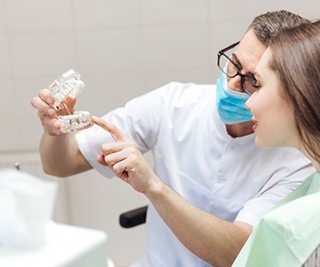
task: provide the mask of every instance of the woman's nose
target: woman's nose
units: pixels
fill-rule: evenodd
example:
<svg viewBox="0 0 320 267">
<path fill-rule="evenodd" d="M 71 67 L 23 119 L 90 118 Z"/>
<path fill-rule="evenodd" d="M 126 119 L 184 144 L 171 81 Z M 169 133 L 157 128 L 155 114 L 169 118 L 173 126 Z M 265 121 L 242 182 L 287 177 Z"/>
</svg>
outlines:
<svg viewBox="0 0 320 267">
<path fill-rule="evenodd" d="M 252 100 L 254 97 L 255 93 L 253 93 L 248 99 L 245 104 L 246 108 L 250 111 L 252 111 L 251 108 Z"/>
</svg>

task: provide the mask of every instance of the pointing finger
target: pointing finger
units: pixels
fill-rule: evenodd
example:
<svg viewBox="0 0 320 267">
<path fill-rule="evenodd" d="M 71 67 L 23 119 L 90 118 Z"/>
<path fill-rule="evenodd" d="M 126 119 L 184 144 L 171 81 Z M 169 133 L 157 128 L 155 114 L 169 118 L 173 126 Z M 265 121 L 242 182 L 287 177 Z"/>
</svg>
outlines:
<svg viewBox="0 0 320 267">
<path fill-rule="evenodd" d="M 96 124 L 103 128 L 105 130 L 109 132 L 113 137 L 115 141 L 122 140 L 126 139 L 124 134 L 115 126 L 108 123 L 102 119 L 95 116 L 92 116 L 92 121 Z"/>
</svg>

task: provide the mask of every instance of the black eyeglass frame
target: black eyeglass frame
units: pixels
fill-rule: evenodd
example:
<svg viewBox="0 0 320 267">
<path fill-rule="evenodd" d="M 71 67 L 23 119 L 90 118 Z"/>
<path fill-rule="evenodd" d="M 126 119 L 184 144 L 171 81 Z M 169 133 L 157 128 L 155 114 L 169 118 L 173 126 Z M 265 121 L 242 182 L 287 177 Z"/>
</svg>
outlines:
<svg viewBox="0 0 320 267">
<path fill-rule="evenodd" d="M 233 78 L 239 75 L 241 77 L 240 81 L 241 87 L 244 92 L 249 95 L 252 95 L 253 93 L 254 92 L 250 92 L 244 87 L 244 83 L 246 78 L 253 82 L 251 83 L 253 84 L 257 83 L 256 79 L 251 75 L 245 74 L 242 73 L 240 67 L 228 56 L 224 53 L 235 47 L 241 42 L 239 41 L 235 43 L 234 43 L 227 47 L 219 51 L 217 55 L 218 56 L 217 60 L 217 64 L 219 68 L 224 74 L 230 78 Z M 221 56 L 223 56 L 227 58 L 235 67 L 237 72 L 235 75 L 228 75 L 223 68 L 225 67 L 223 66 L 222 68 L 220 65 L 220 60 Z"/>
</svg>

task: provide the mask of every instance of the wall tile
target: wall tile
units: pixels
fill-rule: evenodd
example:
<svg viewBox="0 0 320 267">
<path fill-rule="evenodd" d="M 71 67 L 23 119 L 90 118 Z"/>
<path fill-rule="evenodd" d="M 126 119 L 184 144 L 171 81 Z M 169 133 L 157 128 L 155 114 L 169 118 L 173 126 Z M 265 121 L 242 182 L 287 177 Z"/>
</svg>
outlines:
<svg viewBox="0 0 320 267">
<path fill-rule="evenodd" d="M 12 0 L 7 0 L 6 5 L 8 21 L 8 31 L 36 30 L 59 29 L 71 28 L 71 15 L 70 0 L 30 0 L 26 1 Z"/>
<path fill-rule="evenodd" d="M 77 51 L 77 68 L 87 72 L 106 72 L 116 70 L 121 70 L 136 69 L 141 67 L 142 61 L 141 55 L 142 51 L 140 30 L 131 29 L 129 30 L 119 30 L 97 31 L 82 31 L 76 33 Z"/>
<path fill-rule="evenodd" d="M 6 33 L 0 33 L 0 76 L 0 80 L 9 80 L 11 77 L 11 62 L 9 56 L 8 41 Z"/>
<path fill-rule="evenodd" d="M 1 134 L 0 143 L 0 151 L 18 150 L 20 147 L 19 132 L 18 115 L 16 111 L 16 107 L 17 107 L 15 95 L 13 91 L 13 87 L 11 81 L 0 81 L 0 89 L 2 102 L 0 108 L 0 122 L 1 120 L 0 129 Z"/>
<path fill-rule="evenodd" d="M 238 1 L 226 0 L 224 1 L 210 1 L 210 16 L 212 20 L 225 20 L 244 19 L 248 19 L 248 24 L 256 16 L 264 13 L 268 11 L 282 10 L 282 9 L 290 11 L 301 15 L 310 18 L 320 18 L 319 13 L 320 3 L 313 0 L 308 0 L 301 2 L 286 0 L 273 0 L 256 3 L 252 1 Z"/>
<path fill-rule="evenodd" d="M 25 150 L 31 150 L 38 149 L 40 138 L 43 132 L 43 129 L 40 121 L 37 115 L 37 110 L 31 106 L 31 101 L 33 97 L 38 95 L 39 90 L 45 87 L 46 84 L 48 84 L 48 79 L 32 79 L 28 80 L 19 80 L 14 83 L 14 93 L 16 97 L 17 106 L 16 108 L 16 112 L 18 115 L 19 133 L 20 145 L 20 149 Z"/>
<path fill-rule="evenodd" d="M 223 1 L 210 1 L 209 9 L 210 11 L 210 18 L 212 21 L 227 20 L 232 20 L 232 21 L 240 19 L 247 19 L 249 23 L 254 17 L 267 11 L 274 10 L 276 1 L 277 0 L 261 1 L 259 3 L 252 1 L 239 1 L 225 0 Z"/>
<path fill-rule="evenodd" d="M 164 0 L 160 1 L 156 0 L 141 0 L 141 6 L 142 22 L 146 25 L 154 23 L 175 23 L 179 22 L 202 21 L 206 21 L 208 18 L 208 0 L 196 0 L 198 1 L 190 0 Z"/>
<path fill-rule="evenodd" d="M 56 32 L 52 33 L 13 33 L 9 35 L 9 40 L 12 57 L 13 71 L 14 76 L 20 79 L 20 78 L 41 77 L 41 75 L 48 75 L 55 76 L 73 66 L 74 60 L 74 49 L 72 35 L 71 33 Z"/>
<path fill-rule="evenodd" d="M 320 6 L 320 2 L 318 1 L 310 0 L 306 0 L 302 2 L 298 1 L 283 0 L 279 1 L 275 1 L 275 9 L 278 10 L 284 9 L 293 12 L 310 19 L 320 19 L 320 13 L 319 15 Z"/>
<path fill-rule="evenodd" d="M 123 0 L 103 0 L 105 1 L 97 0 L 73 0 L 74 15 L 75 21 L 74 20 L 75 27 L 87 28 L 88 27 L 100 27 L 126 25 L 130 28 L 139 24 L 140 20 L 139 0 L 129 0 L 131 1 Z"/>
<path fill-rule="evenodd" d="M 5 0 L 1 0 L 0 3 L 0 34 L 6 32 L 7 30 L 7 18 L 6 9 Z"/>
<path fill-rule="evenodd" d="M 208 57 L 209 50 L 208 43 L 208 23 L 196 23 L 198 24 L 190 25 L 176 26 L 172 25 L 167 27 L 166 26 L 149 28 L 144 29 L 144 43 L 146 68 L 168 69 L 186 67 L 207 67 L 210 61 Z"/>
</svg>

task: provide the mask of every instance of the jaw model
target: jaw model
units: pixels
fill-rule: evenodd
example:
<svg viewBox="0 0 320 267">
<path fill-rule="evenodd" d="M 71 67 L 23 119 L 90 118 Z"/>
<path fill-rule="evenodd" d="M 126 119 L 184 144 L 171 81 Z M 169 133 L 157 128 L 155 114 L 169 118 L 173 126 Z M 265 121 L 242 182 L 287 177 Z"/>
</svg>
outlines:
<svg viewBox="0 0 320 267">
<path fill-rule="evenodd" d="M 60 121 L 61 126 L 60 131 L 63 133 L 75 132 L 88 127 L 92 125 L 91 117 L 89 112 L 87 111 L 75 111 L 73 115 L 58 116 L 58 120 Z"/>
<path fill-rule="evenodd" d="M 60 110 L 62 106 L 66 107 L 64 102 L 68 96 L 76 98 L 83 90 L 85 86 L 84 82 L 80 80 L 80 74 L 75 72 L 75 71 L 71 69 L 58 76 L 54 82 L 49 86 L 49 90 L 56 102 L 53 105 L 54 109 Z M 58 116 L 58 119 L 61 125 L 60 129 L 62 133 L 66 133 L 75 132 L 88 127 L 92 125 L 92 122 L 90 114 L 88 111 L 76 111 L 72 114 L 62 116 Z"/>
</svg>

